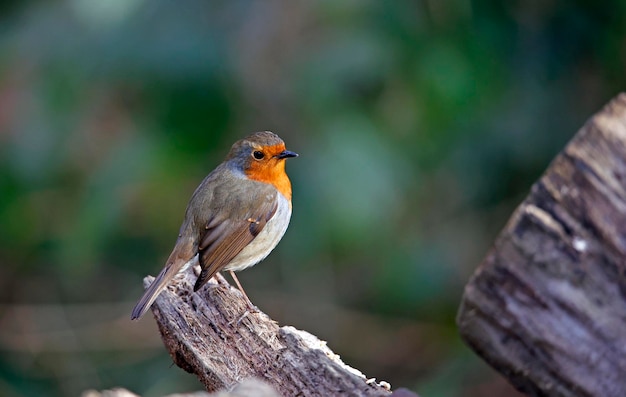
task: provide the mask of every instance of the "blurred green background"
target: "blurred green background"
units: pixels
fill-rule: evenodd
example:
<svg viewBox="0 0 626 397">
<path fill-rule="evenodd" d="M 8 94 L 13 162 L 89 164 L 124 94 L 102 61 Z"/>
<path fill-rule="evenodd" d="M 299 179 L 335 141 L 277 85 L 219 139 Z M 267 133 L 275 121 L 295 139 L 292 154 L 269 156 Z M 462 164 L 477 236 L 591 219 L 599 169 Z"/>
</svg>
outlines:
<svg viewBox="0 0 626 397">
<path fill-rule="evenodd" d="M 348 363 L 372 377 L 414 390 L 426 397 L 479 396 L 513 396 L 512 388 L 459 341 L 454 319 L 463 287 L 516 206 L 557 153 L 591 114 L 622 90 L 626 82 L 626 2 L 620 1 L 591 2 L 430 0 L 426 1 L 228 1 L 69 0 L 1 2 L 0 12 L 0 396 L 74 396 L 89 388 L 125 387 L 146 397 L 203 388 L 193 377 L 173 365 L 161 343 L 152 316 L 130 323 L 130 310 L 142 292 L 142 276 L 159 272 L 172 247 L 189 197 L 202 178 L 221 161 L 234 141 L 256 130 L 275 130 L 300 157 L 287 164 L 294 190 L 294 211 L 290 227 L 280 246 L 262 264 L 239 274 L 252 300 L 275 320 L 314 332 Z"/>
</svg>

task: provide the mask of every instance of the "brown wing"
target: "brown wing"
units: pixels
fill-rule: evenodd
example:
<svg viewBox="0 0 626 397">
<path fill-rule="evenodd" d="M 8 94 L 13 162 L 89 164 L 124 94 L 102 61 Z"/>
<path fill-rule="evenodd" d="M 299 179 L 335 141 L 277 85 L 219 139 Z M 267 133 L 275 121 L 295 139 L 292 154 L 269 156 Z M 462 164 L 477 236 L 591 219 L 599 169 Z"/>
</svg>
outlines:
<svg viewBox="0 0 626 397">
<path fill-rule="evenodd" d="M 226 219 L 211 218 L 205 226 L 206 231 L 200 240 L 198 248 L 200 262 L 202 270 L 194 286 L 194 292 L 202 287 L 214 274 L 222 269 L 232 261 L 261 231 L 277 210 L 278 202 L 276 195 L 267 195 L 257 210 L 249 212 L 241 217 L 230 217 Z"/>
</svg>

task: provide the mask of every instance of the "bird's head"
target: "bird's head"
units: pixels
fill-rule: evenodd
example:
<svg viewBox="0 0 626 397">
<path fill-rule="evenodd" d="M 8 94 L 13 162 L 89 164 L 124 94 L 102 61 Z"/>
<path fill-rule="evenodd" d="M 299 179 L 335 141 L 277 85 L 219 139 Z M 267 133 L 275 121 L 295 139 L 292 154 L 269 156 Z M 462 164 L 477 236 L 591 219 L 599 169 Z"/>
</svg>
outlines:
<svg viewBox="0 0 626 397">
<path fill-rule="evenodd" d="M 274 133 L 267 131 L 254 133 L 236 142 L 233 145 L 225 161 L 230 163 L 245 174 L 250 179 L 274 185 L 284 195 L 289 199 L 291 198 L 291 186 L 288 178 L 285 172 L 285 159 L 293 157 L 298 157 L 297 153 L 287 150 L 284 141 Z"/>
</svg>

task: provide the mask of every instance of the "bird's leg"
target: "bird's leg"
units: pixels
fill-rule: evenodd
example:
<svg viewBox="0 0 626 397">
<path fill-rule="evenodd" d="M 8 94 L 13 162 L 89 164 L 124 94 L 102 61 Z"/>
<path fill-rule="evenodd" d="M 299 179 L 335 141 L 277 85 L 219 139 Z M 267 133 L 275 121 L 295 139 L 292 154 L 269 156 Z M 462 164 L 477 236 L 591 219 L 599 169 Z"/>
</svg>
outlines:
<svg viewBox="0 0 626 397">
<path fill-rule="evenodd" d="M 221 273 L 222 272 L 216 272 L 214 276 L 213 275 L 214 278 L 220 286 L 226 288 L 227 290 L 229 286 L 230 288 L 230 284 L 229 284 Z"/>
<path fill-rule="evenodd" d="M 247 303 L 250 312 L 256 313 L 260 311 L 251 303 L 251 302 L 240 283 L 234 272 L 235 271 L 229 270 L 231 276 L 237 285 L 239 289 L 242 293 Z"/>
</svg>

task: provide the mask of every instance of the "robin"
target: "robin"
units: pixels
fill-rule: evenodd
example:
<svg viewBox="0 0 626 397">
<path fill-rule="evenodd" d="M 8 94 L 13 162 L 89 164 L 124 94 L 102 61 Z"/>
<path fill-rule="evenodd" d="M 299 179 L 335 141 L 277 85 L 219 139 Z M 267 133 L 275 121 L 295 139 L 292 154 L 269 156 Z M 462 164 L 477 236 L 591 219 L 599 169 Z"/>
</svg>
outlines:
<svg viewBox="0 0 626 397">
<path fill-rule="evenodd" d="M 233 144 L 225 160 L 204 179 L 192 195 L 175 245 L 163 269 L 147 289 L 132 311 L 131 319 L 138 319 L 146 312 L 160 293 L 176 274 L 199 261 L 201 270 L 194 286 L 194 293 L 219 271 L 228 270 L 247 301 L 249 307 L 254 308 L 234 273 L 254 265 L 261 261 L 275 248 L 287 229 L 292 211 L 292 194 L 290 181 L 285 171 L 285 160 L 299 155 L 287 150 L 282 139 L 272 132 L 255 132 Z"/>
</svg>

